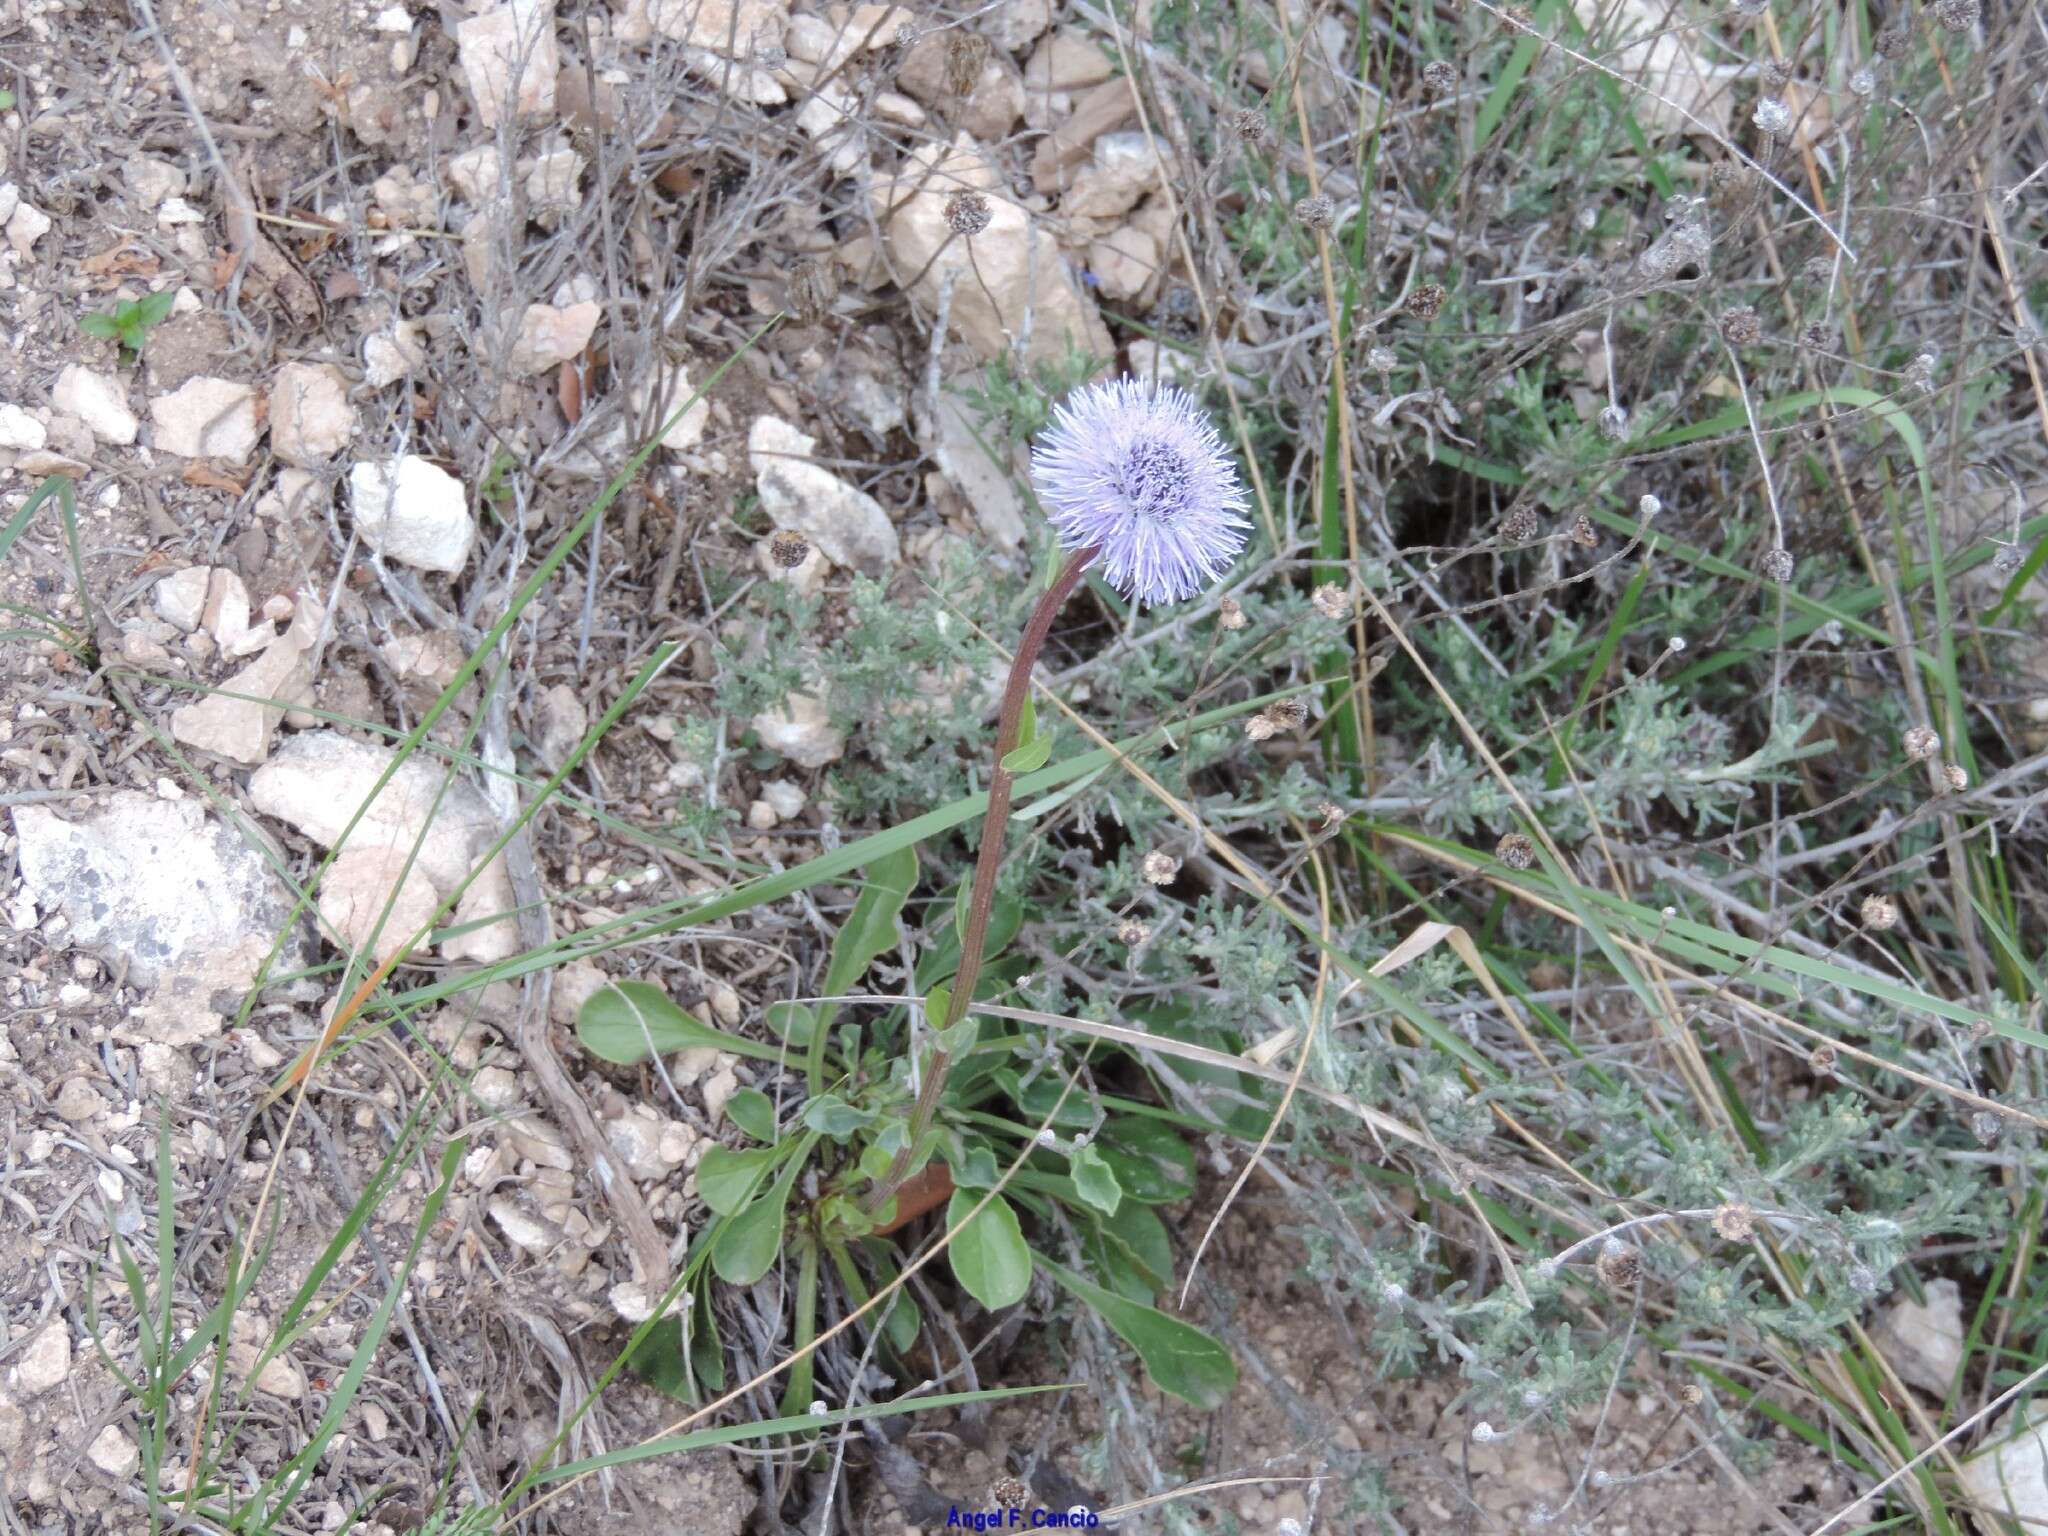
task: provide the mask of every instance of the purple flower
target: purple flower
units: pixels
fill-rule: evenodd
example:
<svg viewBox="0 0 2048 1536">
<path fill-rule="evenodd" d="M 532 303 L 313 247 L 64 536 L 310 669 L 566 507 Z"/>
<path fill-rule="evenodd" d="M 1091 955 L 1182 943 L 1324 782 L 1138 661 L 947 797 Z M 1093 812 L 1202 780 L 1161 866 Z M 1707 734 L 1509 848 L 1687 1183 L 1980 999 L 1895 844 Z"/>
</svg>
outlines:
<svg viewBox="0 0 2048 1536">
<path fill-rule="evenodd" d="M 1087 385 L 1062 401 L 1032 451 L 1032 482 L 1064 549 L 1100 548 L 1100 570 L 1106 582 L 1142 606 L 1185 599 L 1217 579 L 1239 555 L 1245 543 L 1247 498 L 1233 463 L 1214 427 L 1188 391 L 1127 378 Z"/>
</svg>

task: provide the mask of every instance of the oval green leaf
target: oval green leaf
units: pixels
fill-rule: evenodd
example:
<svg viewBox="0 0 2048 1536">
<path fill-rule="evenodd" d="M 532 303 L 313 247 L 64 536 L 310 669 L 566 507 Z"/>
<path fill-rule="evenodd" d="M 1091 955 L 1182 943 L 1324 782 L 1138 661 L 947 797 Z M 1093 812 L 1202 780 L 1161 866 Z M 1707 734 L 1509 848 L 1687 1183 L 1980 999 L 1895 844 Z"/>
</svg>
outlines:
<svg viewBox="0 0 2048 1536">
<path fill-rule="evenodd" d="M 1053 1280 L 1096 1311 L 1111 1328 L 1137 1352 L 1155 1383 L 1163 1390 L 1199 1408 L 1210 1411 L 1221 1405 L 1237 1382 L 1237 1371 L 1228 1350 L 1214 1337 L 1159 1310 L 1114 1293 L 1038 1256 L 1038 1262 Z"/>
<path fill-rule="evenodd" d="M 1172 1203 L 1192 1196 L 1195 1189 L 1194 1153 L 1177 1131 L 1163 1122 L 1126 1116 L 1111 1122 L 1097 1143 L 1106 1162 L 1114 1172 L 1123 1192 L 1136 1200 L 1150 1204 Z"/>
<path fill-rule="evenodd" d="M 719 1277 L 731 1285 L 746 1286 L 758 1283 L 774 1264 L 783 1237 L 789 1184 L 779 1181 L 771 1190 L 728 1221 L 711 1251 L 712 1266 Z"/>
<path fill-rule="evenodd" d="M 768 1004 L 763 1015 L 770 1028 L 792 1047 L 803 1048 L 809 1045 L 816 1031 L 816 1014 L 812 1008 L 802 1003 L 780 1001 Z"/>
<path fill-rule="evenodd" d="M 728 1217 L 741 1209 L 776 1163 L 776 1150 L 771 1147 L 736 1150 L 713 1145 L 702 1153 L 695 1175 L 699 1195 L 714 1213 Z"/>
<path fill-rule="evenodd" d="M 1000 1195 L 993 1196 L 955 1236 L 948 1250 L 955 1279 L 981 1304 L 992 1311 L 1017 1303 L 1027 1292 L 1032 1274 L 1032 1255 L 1023 1238 L 1015 1212 Z M 956 1226 L 968 1217 L 982 1197 L 968 1191 L 956 1191 L 948 1205 L 948 1227 Z"/>
<path fill-rule="evenodd" d="M 977 1138 L 969 1140 L 956 1134 L 941 1142 L 941 1151 L 947 1161 L 955 1186 L 960 1189 L 979 1190 L 994 1188 L 999 1180 L 1000 1171 L 993 1151 L 987 1143 Z"/>
<path fill-rule="evenodd" d="M 1101 1219 L 1100 1226 L 1106 1240 L 1121 1245 L 1146 1273 L 1155 1291 L 1166 1287 L 1174 1272 L 1174 1257 L 1171 1242 L 1163 1223 L 1150 1207 L 1135 1201 L 1121 1203 L 1118 1212 Z"/>
<path fill-rule="evenodd" d="M 1002 768 L 1014 775 L 1019 775 L 1034 772 L 1045 765 L 1049 759 L 1053 742 L 1052 734 L 1048 731 L 1034 736 L 1031 740 L 1013 750 L 1001 759 Z"/>
<path fill-rule="evenodd" d="M 726 1116 L 753 1140 L 772 1145 L 776 1139 L 776 1115 L 773 1103 L 766 1094 L 757 1089 L 745 1088 L 736 1091 L 728 1098 L 725 1108 Z"/>
<path fill-rule="evenodd" d="M 647 1059 L 651 1052 L 663 1054 L 694 1047 L 706 1047 L 766 1060 L 781 1060 L 779 1049 L 707 1026 L 675 1004 L 660 987 L 644 981 L 628 980 L 611 983 L 593 994 L 580 1009 L 576 1026 L 579 1041 L 593 1054 L 610 1062 L 632 1065 Z"/>
<path fill-rule="evenodd" d="M 1076 1149 L 1070 1160 L 1070 1169 L 1076 1192 L 1082 1201 L 1105 1215 L 1115 1215 L 1122 1198 L 1122 1190 L 1115 1173 L 1093 1144 Z"/>
<path fill-rule="evenodd" d="M 805 1127 L 836 1140 L 842 1140 L 873 1123 L 878 1117 L 875 1112 L 849 1103 L 837 1094 L 830 1092 L 808 1100 L 800 1117 Z"/>
</svg>

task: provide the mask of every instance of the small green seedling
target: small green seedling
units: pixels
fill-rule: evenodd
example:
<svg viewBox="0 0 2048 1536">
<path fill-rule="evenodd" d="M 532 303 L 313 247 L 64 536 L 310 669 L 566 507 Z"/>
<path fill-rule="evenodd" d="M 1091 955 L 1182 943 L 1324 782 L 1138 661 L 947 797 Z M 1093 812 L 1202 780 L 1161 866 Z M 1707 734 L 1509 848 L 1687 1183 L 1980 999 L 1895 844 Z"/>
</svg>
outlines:
<svg viewBox="0 0 2048 1536">
<path fill-rule="evenodd" d="M 518 460 L 510 453 L 502 449 L 495 453 L 479 489 L 480 500 L 501 516 L 510 509 L 514 500 L 514 488 L 510 482 L 510 476 L 518 466 Z"/>
<path fill-rule="evenodd" d="M 139 356 L 149 331 L 168 317 L 175 300 L 174 292 L 166 291 L 147 295 L 139 300 L 121 302 L 109 313 L 87 315 L 80 320 L 80 328 L 90 336 L 119 341 L 124 362 Z"/>
</svg>

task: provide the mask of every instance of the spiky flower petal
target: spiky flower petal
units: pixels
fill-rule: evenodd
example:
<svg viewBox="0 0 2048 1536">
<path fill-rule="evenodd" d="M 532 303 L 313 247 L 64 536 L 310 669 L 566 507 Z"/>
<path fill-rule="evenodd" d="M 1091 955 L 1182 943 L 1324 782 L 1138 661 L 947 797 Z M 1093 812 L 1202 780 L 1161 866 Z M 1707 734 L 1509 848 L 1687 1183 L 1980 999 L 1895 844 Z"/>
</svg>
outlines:
<svg viewBox="0 0 2048 1536">
<path fill-rule="evenodd" d="M 1142 606 L 1186 599 L 1223 575 L 1245 546 L 1247 497 L 1222 439 L 1192 396 L 1183 389 L 1126 378 L 1087 385 L 1062 401 L 1032 450 L 1032 478 L 1037 494 L 1065 549 L 1100 547 L 1099 570 L 1106 582 Z"/>
</svg>

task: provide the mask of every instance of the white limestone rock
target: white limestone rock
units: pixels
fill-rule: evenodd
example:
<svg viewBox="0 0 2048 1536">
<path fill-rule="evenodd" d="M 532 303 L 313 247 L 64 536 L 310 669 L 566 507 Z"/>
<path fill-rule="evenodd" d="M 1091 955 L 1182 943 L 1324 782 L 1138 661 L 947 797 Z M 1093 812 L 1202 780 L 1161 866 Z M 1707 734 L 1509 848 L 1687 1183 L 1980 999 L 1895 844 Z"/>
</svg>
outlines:
<svg viewBox="0 0 2048 1536">
<path fill-rule="evenodd" d="M 349 510 L 366 543 L 386 558 L 417 567 L 455 575 L 464 568 L 477 535 L 460 481 L 417 454 L 401 456 L 356 464 L 349 475 Z"/>
<path fill-rule="evenodd" d="M 127 405 L 127 389 L 118 379 L 94 372 L 77 364 L 68 364 L 60 371 L 52 393 L 52 404 L 56 410 L 82 420 L 99 442 L 115 446 L 126 446 L 135 443 L 141 423 Z"/>
<path fill-rule="evenodd" d="M 901 562 L 898 533 L 877 501 L 823 467 L 807 461 L 816 449 L 816 440 L 778 417 L 765 414 L 756 418 L 749 432 L 748 450 L 764 512 L 777 526 L 797 530 L 812 540 L 832 562 L 878 576 Z"/>
</svg>

